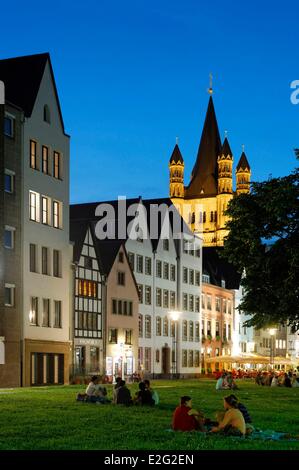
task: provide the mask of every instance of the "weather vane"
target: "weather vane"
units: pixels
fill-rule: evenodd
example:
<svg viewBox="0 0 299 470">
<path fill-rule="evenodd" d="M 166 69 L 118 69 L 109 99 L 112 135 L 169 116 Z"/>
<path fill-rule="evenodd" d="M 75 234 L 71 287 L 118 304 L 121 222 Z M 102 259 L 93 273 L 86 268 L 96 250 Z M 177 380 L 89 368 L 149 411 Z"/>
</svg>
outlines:
<svg viewBox="0 0 299 470">
<path fill-rule="evenodd" d="M 225 135 L 225 138 L 229 137 L 228 136 L 228 131 L 226 130 L 224 131 Z"/>
<path fill-rule="evenodd" d="M 176 137 L 176 143 L 178 146 L 179 141 L 179 137 Z"/>
<path fill-rule="evenodd" d="M 211 72 L 209 75 L 210 82 L 210 86 L 208 90 L 208 92 L 211 96 L 213 93 L 213 76 Z"/>
<path fill-rule="evenodd" d="M 245 145 L 243 143 L 242 146 L 242 150 L 244 154 L 245 149 Z"/>
</svg>

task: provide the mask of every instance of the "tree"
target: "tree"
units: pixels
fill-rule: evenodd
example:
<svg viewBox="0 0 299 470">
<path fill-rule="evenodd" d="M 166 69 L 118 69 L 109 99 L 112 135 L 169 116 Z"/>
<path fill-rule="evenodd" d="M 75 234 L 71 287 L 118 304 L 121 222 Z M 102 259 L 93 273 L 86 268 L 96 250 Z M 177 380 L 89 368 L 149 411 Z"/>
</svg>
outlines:
<svg viewBox="0 0 299 470">
<path fill-rule="evenodd" d="M 250 317 L 245 324 L 259 328 L 277 324 L 290 325 L 293 331 L 299 330 L 299 168 L 296 168 L 290 175 L 278 178 L 270 178 L 264 182 L 251 184 L 251 194 L 242 194 L 232 199 L 226 212 L 230 219 L 227 225 L 229 233 L 225 240 L 224 247 L 222 255 L 241 272 L 246 274 L 242 277 L 241 285 L 244 289 L 244 295 L 239 308 Z M 299 159 L 299 149 L 295 149 L 296 158 Z"/>
</svg>

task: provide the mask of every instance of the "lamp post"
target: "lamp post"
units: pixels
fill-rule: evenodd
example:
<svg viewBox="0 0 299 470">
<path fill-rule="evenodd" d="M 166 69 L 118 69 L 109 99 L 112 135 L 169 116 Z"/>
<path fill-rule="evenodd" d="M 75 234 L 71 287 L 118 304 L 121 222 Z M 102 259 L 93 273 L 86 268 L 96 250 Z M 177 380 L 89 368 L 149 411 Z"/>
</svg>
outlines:
<svg viewBox="0 0 299 470">
<path fill-rule="evenodd" d="M 174 330 L 172 334 L 172 378 L 173 378 L 177 377 L 178 373 L 178 323 L 179 317 L 181 312 L 177 311 L 172 311 L 170 312 L 169 312 L 171 320 L 173 321 L 174 325 Z"/>
<path fill-rule="evenodd" d="M 271 337 L 270 346 L 270 367 L 274 368 L 275 348 L 275 338 L 276 330 L 275 328 L 271 328 L 269 329 L 270 339 Z"/>
</svg>

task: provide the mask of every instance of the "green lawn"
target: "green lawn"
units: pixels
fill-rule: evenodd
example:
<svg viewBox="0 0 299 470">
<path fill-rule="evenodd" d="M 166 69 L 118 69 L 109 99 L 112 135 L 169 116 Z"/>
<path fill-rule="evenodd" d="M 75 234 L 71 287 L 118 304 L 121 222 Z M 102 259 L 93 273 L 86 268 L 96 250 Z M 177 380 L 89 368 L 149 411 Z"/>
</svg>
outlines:
<svg viewBox="0 0 299 470">
<path fill-rule="evenodd" d="M 215 381 L 202 379 L 200 380 L 160 381 L 152 382 L 153 387 L 158 391 L 160 398 L 160 405 L 154 409 L 148 409 L 136 407 L 126 408 L 121 406 L 88 404 L 74 401 L 77 393 L 82 390 L 82 386 L 49 387 L 6 390 L 0 390 L 0 449 L 62 449 L 66 450 L 77 449 L 118 450 L 122 449 L 133 450 L 145 449 L 150 450 L 164 450 L 263 449 L 268 450 L 273 449 L 299 449 L 299 442 L 252 441 L 218 436 L 206 436 L 199 433 L 179 433 L 169 432 L 172 413 L 181 395 L 191 395 L 193 399 L 193 406 L 204 411 L 207 416 L 213 418 L 215 411 L 222 409 L 222 397 L 227 393 L 215 391 Z M 253 419 L 255 426 L 264 430 L 268 429 L 299 434 L 299 389 L 258 387 L 252 382 L 240 381 L 240 389 L 237 393 L 241 400 L 247 407 Z M 136 384 L 130 386 L 132 394 L 138 389 Z M 111 385 L 108 394 L 112 394 Z"/>
</svg>

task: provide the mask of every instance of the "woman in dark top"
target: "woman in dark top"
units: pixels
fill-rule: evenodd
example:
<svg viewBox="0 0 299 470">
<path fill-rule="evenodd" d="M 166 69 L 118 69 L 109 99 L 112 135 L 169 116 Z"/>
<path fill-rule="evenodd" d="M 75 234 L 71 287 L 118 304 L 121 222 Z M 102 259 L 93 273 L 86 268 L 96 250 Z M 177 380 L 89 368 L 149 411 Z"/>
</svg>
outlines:
<svg viewBox="0 0 299 470">
<path fill-rule="evenodd" d="M 139 392 L 137 392 L 136 397 L 136 404 L 138 404 L 144 406 L 153 406 L 155 403 L 152 397 L 151 391 L 147 389 L 145 384 L 143 383 L 145 382 L 140 382 L 139 385 Z"/>
</svg>

